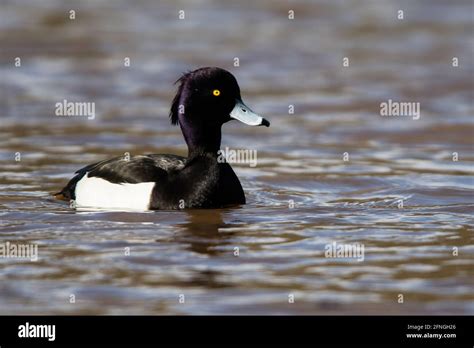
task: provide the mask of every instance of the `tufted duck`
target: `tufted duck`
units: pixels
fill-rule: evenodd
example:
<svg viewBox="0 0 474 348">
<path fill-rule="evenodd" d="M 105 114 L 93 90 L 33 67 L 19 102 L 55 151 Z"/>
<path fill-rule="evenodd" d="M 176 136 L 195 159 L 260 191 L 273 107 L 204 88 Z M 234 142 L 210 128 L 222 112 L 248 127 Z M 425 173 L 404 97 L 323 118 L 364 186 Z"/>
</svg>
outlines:
<svg viewBox="0 0 474 348">
<path fill-rule="evenodd" d="M 245 196 L 239 180 L 229 164 L 218 160 L 218 152 L 221 142 L 221 128 L 224 123 L 236 119 L 250 126 L 271 125 L 268 121 L 255 113 L 242 102 L 239 86 L 234 76 L 228 71 L 214 67 L 205 67 L 185 74 L 177 81 L 179 87 L 171 106 L 170 117 L 172 125 L 179 124 L 188 147 L 188 157 L 166 154 L 156 154 L 114 158 L 89 165 L 77 171 L 76 174 L 60 192 L 55 194 L 56 198 L 75 201 L 75 207 L 86 207 L 110 209 L 137 209 L 142 210 L 196 208 L 215 208 L 246 203 Z"/>
</svg>

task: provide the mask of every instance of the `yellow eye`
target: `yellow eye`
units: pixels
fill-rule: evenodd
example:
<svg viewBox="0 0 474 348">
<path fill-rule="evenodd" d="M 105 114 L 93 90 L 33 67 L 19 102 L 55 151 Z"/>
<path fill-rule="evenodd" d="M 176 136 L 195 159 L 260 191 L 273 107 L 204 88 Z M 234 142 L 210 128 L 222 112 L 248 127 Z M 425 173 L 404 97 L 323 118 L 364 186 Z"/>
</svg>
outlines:
<svg viewBox="0 0 474 348">
<path fill-rule="evenodd" d="M 221 92 L 219 91 L 221 90 L 216 89 L 214 90 L 213 91 L 213 95 L 215 96 L 219 96 Z"/>
</svg>

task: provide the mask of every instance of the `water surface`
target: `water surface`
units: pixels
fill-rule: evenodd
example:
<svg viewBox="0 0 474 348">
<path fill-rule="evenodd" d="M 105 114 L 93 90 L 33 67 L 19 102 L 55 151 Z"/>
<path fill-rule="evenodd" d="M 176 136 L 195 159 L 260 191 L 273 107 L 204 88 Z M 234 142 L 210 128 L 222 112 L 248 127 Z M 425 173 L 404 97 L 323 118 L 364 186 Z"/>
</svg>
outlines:
<svg viewBox="0 0 474 348">
<path fill-rule="evenodd" d="M 73 5 L 51 0 L 40 1 L 2 1 L 0 15 L 1 128 L 0 133 L 0 242 L 38 244 L 39 261 L 0 258 L 0 314 L 474 314 L 473 229 L 473 5 L 471 1 L 292 1 L 240 1 L 232 5 L 211 1 L 133 1 L 75 1 Z M 170 125 L 167 115 L 179 73 L 202 66 L 221 66 L 237 75 L 245 102 L 272 122 L 271 128 L 249 128 L 236 122 L 224 126 L 222 148 L 258 150 L 258 166 L 233 165 L 246 192 L 248 205 L 230 209 L 142 212 L 77 211 L 51 197 L 83 165 L 121 154 L 166 153 L 187 154 L 179 129 Z M 55 117 L 54 104 L 63 100 L 96 102 L 95 119 Z M 422 118 L 381 117 L 379 105 L 386 100 L 420 102 Z M 325 257 L 325 247 L 335 242 L 342 244 L 360 243 L 365 247 L 364 261 Z M 77 11 L 74 22 L 66 17 L 71 7 Z M 405 20 L 396 19 L 398 9 L 404 9 Z M 185 9 L 186 20 L 177 20 L 180 9 Z M 123 67 L 124 57 L 131 57 L 131 67 Z M 295 20 L 288 20 L 288 9 L 295 10 Z M 14 57 L 21 57 L 21 67 L 14 67 Z M 342 67 L 343 57 L 350 57 L 349 67 Z M 459 58 L 459 67 L 452 66 L 453 56 Z M 234 58 L 239 57 L 240 67 L 233 67 Z M 405 303 L 397 303 L 401 293 Z"/>
</svg>

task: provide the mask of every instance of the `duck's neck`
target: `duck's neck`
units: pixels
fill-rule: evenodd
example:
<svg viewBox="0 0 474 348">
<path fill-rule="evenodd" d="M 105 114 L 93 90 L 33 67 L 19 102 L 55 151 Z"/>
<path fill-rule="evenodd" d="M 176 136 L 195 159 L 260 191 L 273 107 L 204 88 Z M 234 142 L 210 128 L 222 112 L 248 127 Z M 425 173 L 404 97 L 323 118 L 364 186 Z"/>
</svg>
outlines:
<svg viewBox="0 0 474 348">
<path fill-rule="evenodd" d="M 188 156 L 189 158 L 205 154 L 212 154 L 216 156 L 221 144 L 221 126 L 217 125 L 205 126 L 201 124 L 191 124 L 187 123 L 185 124 L 181 123 L 180 125 L 184 137 L 188 147 Z"/>
</svg>

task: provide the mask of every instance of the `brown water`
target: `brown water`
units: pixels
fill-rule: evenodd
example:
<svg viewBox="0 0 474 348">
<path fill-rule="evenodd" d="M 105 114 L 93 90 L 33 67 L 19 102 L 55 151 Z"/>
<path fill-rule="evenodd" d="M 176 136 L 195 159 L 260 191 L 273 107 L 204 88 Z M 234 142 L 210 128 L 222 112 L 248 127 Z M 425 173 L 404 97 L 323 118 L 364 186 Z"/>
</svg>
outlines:
<svg viewBox="0 0 474 348">
<path fill-rule="evenodd" d="M 0 6 L 1 79 L 0 180 L 0 242 L 38 244 L 38 262 L 0 257 L 0 314 L 343 314 L 474 313 L 473 230 L 473 61 L 473 1 L 326 1 L 322 2 L 246 1 L 226 5 L 213 1 L 132 1 L 75 1 L 73 6 L 50 0 L 34 1 L 3 1 Z M 215 64 L 235 73 L 247 104 L 273 122 L 270 128 L 252 128 L 236 123 L 225 125 L 222 148 L 258 150 L 258 166 L 233 165 L 247 195 L 248 205 L 233 209 L 147 212 L 75 211 L 49 195 L 62 187 L 76 170 L 89 163 L 125 153 L 186 153 L 180 130 L 170 125 L 166 115 L 175 90 L 173 84 L 182 71 Z M 54 116 L 54 104 L 63 100 L 96 102 L 96 118 Z M 421 119 L 380 116 L 380 103 L 389 100 L 421 103 Z M 364 260 L 325 257 L 325 246 L 332 243 L 365 245 Z M 76 9 L 76 20 L 67 19 L 69 9 Z M 123 67 L 123 57 L 131 57 L 131 67 Z M 350 57 L 350 67 L 342 67 L 342 57 Z M 185 9 L 186 20 L 177 20 L 180 9 Z M 396 19 L 398 9 L 404 9 L 404 20 Z M 288 9 L 295 10 L 295 20 L 288 20 Z M 21 67 L 14 67 L 14 57 L 21 57 Z M 240 57 L 240 67 L 233 67 L 233 57 Z M 452 57 L 459 57 L 459 67 L 452 67 Z M 288 105 L 294 105 L 295 114 L 288 114 Z M 179 294 L 185 294 L 185 303 L 179 303 Z M 398 304 L 398 295 L 403 294 L 404 304 Z M 295 302 L 289 304 L 289 294 L 294 294 Z M 68 301 L 73 293 L 77 302 Z"/>
</svg>

